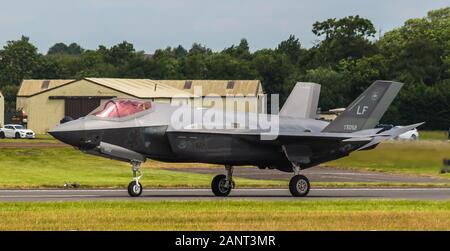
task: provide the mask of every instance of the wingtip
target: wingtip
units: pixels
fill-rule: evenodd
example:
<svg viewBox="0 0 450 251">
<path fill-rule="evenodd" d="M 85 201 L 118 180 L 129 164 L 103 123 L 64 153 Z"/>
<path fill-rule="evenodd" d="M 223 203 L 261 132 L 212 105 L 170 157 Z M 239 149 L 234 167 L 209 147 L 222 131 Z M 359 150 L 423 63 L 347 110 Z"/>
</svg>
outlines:
<svg viewBox="0 0 450 251">
<path fill-rule="evenodd" d="M 424 124 L 426 122 L 421 122 L 419 123 L 413 124 L 405 126 L 404 127 L 404 128 L 413 129 L 418 127 Z"/>
</svg>

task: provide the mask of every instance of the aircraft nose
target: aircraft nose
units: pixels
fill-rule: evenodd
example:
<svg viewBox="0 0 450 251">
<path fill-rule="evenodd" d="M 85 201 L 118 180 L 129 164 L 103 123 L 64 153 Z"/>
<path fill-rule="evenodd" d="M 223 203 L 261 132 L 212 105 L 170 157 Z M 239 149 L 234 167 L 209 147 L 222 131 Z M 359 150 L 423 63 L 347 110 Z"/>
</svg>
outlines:
<svg viewBox="0 0 450 251">
<path fill-rule="evenodd" d="M 84 122 L 80 119 L 71 121 L 58 125 L 50 130 L 51 131 L 47 132 L 55 138 L 67 144 L 77 147 L 84 147 L 86 143 L 85 141 L 85 137 Z"/>
</svg>

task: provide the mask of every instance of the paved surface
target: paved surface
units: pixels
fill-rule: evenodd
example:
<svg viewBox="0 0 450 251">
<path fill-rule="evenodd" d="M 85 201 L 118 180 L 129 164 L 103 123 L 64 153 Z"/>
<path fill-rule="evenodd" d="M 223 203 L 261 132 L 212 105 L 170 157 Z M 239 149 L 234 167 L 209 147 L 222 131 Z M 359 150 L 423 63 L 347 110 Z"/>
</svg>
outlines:
<svg viewBox="0 0 450 251">
<path fill-rule="evenodd" d="M 404 183 L 426 183 L 430 182 L 435 183 L 450 183 L 450 179 L 442 179 L 429 177 L 398 174 L 393 174 L 377 172 L 361 171 L 350 170 L 327 167 L 318 166 L 302 171 L 302 174 L 308 177 L 309 180 L 315 182 L 381 182 Z M 233 175 L 236 177 L 240 177 L 254 179 L 288 180 L 292 177 L 292 173 L 288 173 L 273 169 L 267 169 L 261 170 L 257 168 L 247 167 L 235 167 Z M 164 170 L 187 172 L 206 174 L 213 174 L 224 173 L 224 168 L 167 168 Z"/>
<path fill-rule="evenodd" d="M 361 189 L 311 189 L 308 197 L 302 198 L 293 198 L 287 189 L 239 189 L 233 190 L 229 197 L 225 198 L 221 197 L 215 197 L 209 189 L 148 189 L 144 191 L 141 197 L 135 198 L 130 198 L 125 190 L 0 190 L 0 201 L 66 201 L 89 200 L 134 200 L 138 201 L 153 200 L 209 200 L 244 199 L 271 200 L 300 200 L 323 199 L 399 199 L 426 200 L 450 200 L 450 188 L 412 188 L 402 189 L 388 188 L 384 189 L 380 188 L 365 188 Z"/>
</svg>

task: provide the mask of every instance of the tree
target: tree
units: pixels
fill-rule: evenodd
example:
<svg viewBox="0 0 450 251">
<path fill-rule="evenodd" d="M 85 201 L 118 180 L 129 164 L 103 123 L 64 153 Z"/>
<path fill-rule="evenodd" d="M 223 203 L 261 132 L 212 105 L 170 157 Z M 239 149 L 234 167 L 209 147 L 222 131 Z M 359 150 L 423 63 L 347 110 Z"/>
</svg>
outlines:
<svg viewBox="0 0 450 251">
<path fill-rule="evenodd" d="M 1 53 L 0 70 L 0 83 L 5 84 L 11 84 L 18 85 L 24 78 L 28 78 L 32 77 L 33 70 L 34 70 L 38 63 L 38 57 L 37 48 L 29 42 L 29 37 L 22 36 L 20 40 L 12 41 L 8 41 L 6 45 Z"/>
<path fill-rule="evenodd" d="M 57 43 L 48 49 L 47 55 L 58 55 L 62 54 L 73 55 L 81 55 L 84 50 L 81 46 L 76 43 L 72 43 L 68 46 L 64 43 Z"/>
<path fill-rule="evenodd" d="M 437 83 L 442 80 L 450 78 L 448 57 L 450 57 L 450 7 L 428 12 L 427 17 L 407 20 L 403 26 L 399 28 L 386 33 L 376 44 L 379 48 L 380 53 L 386 57 L 389 63 L 390 77 L 402 81 L 407 82 L 424 83 L 427 85 L 432 85 Z"/>
<path fill-rule="evenodd" d="M 350 87 L 343 74 L 328 67 L 320 67 L 316 69 L 311 69 L 307 71 L 303 79 L 305 81 L 317 83 L 321 85 L 321 92 L 319 102 L 319 106 L 323 111 L 327 111 L 334 108 L 346 107 L 352 99 L 348 95 Z"/>
<path fill-rule="evenodd" d="M 244 37 L 237 46 L 233 45 L 230 47 L 223 50 L 222 53 L 223 53 L 227 54 L 236 58 L 249 60 L 250 58 L 251 60 L 251 55 L 248 42 Z"/>
<path fill-rule="evenodd" d="M 188 79 L 205 79 L 206 77 L 207 72 L 206 59 L 206 55 L 198 51 L 192 52 L 192 48 L 188 55 L 182 59 L 181 66 L 182 72 L 184 76 Z"/>
<path fill-rule="evenodd" d="M 177 46 L 174 50 L 174 53 L 175 57 L 180 58 L 184 57 L 188 54 L 187 50 L 182 46 L 181 45 Z"/>
<path fill-rule="evenodd" d="M 316 47 L 313 51 L 315 58 L 317 64 L 327 64 L 332 65 L 337 63 L 343 59 L 356 59 L 375 54 L 375 47 L 369 39 L 375 35 L 376 31 L 371 21 L 357 16 L 349 16 L 337 20 L 334 18 L 321 22 L 314 22 L 312 32 L 316 35 L 324 38 Z"/>
<path fill-rule="evenodd" d="M 121 43 L 113 46 L 108 50 L 107 48 L 105 51 L 104 47 L 100 48 L 99 49 L 103 51 L 105 57 L 105 61 L 115 66 L 117 66 L 125 64 L 134 57 L 136 56 L 134 46 L 133 44 L 126 42 L 128 41 L 124 41 Z"/>
<path fill-rule="evenodd" d="M 388 114 L 382 119 L 385 121 L 389 119 L 391 121 L 398 124 L 410 124 L 425 121 L 426 123 L 420 128 L 435 130 L 448 130 L 450 123 L 450 80 L 447 80 L 438 85 L 428 86 L 424 84 L 410 84 L 405 86 L 396 99 L 395 104 L 396 110 L 395 117 Z"/>
<path fill-rule="evenodd" d="M 255 53 L 253 61 L 254 66 L 259 74 L 260 78 L 264 84 L 264 91 L 267 93 L 276 94 L 280 94 L 280 104 L 283 103 L 288 93 L 287 86 L 293 86 L 298 78 L 298 69 L 292 64 L 287 55 L 274 52 L 276 51 L 264 49 L 266 50 L 261 50 Z"/>
<path fill-rule="evenodd" d="M 355 60 L 349 59 L 340 61 L 338 67 L 339 72 L 342 74 L 345 80 L 348 87 L 348 92 L 347 94 L 351 101 L 364 91 L 370 84 L 377 80 L 384 79 L 388 79 L 388 61 L 381 55 L 377 54 L 370 57 L 364 57 L 360 59 Z"/>
<path fill-rule="evenodd" d="M 40 79 L 55 79 L 60 78 L 61 73 L 61 69 L 59 64 L 55 61 L 51 59 L 40 54 L 39 53 L 36 66 L 33 70 L 32 74 L 33 78 Z"/>
<path fill-rule="evenodd" d="M 189 51 L 189 54 L 208 54 L 212 53 L 212 50 L 198 43 L 194 43 Z"/>
<path fill-rule="evenodd" d="M 294 35 L 290 35 L 288 39 L 284 41 L 281 42 L 277 47 L 277 52 L 283 53 L 287 55 L 291 61 L 295 64 L 304 66 L 303 61 L 303 60 L 306 55 L 306 50 L 302 48 L 298 38 L 297 39 Z"/>
<path fill-rule="evenodd" d="M 257 73 L 250 61 L 240 59 L 224 53 L 214 53 L 206 58 L 207 69 L 206 78 L 211 79 L 252 79 L 257 78 Z"/>
<path fill-rule="evenodd" d="M 150 78 L 161 79 L 176 79 L 183 78 L 181 67 L 181 61 L 178 59 L 187 56 L 182 54 L 186 53 L 187 55 L 187 51 L 183 47 L 179 46 L 173 50 L 170 46 L 163 50 L 160 49 L 156 50 L 154 54 L 147 67 L 147 74 Z"/>
<path fill-rule="evenodd" d="M 0 90 L 1 90 L 4 96 L 5 100 L 5 112 L 7 113 L 14 112 L 16 109 L 16 95 L 18 91 L 19 87 L 18 85 L 3 85 Z"/>
</svg>

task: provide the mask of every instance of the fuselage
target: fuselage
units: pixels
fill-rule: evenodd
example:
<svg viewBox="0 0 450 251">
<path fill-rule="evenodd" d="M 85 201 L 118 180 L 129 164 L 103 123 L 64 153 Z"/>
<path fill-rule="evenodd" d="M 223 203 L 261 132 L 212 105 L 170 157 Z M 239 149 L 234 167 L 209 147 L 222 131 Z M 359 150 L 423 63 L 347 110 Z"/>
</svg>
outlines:
<svg viewBox="0 0 450 251">
<path fill-rule="evenodd" d="M 272 115 L 266 115 L 263 119 L 256 114 L 244 113 L 237 113 L 227 114 L 220 111 L 214 111 L 216 116 L 222 116 L 221 120 L 205 120 L 206 113 L 211 113 L 211 109 L 193 108 L 187 105 L 181 106 L 173 106 L 169 104 L 152 103 L 152 109 L 141 113 L 121 118 L 107 118 L 91 115 L 59 125 L 49 132 L 54 136 L 65 143 L 78 147 L 82 150 L 95 149 L 102 142 L 119 146 L 141 154 L 147 158 L 169 162 L 197 162 L 217 164 L 274 166 L 291 171 L 291 166 L 284 153 L 281 144 L 274 144 L 277 140 L 276 135 L 289 133 L 293 131 L 304 132 L 319 132 L 329 123 L 311 119 L 302 119 Z M 174 121 L 174 113 L 190 113 L 193 118 Z M 264 120 L 265 124 L 273 123 L 271 129 L 254 120 Z M 199 121 L 198 117 L 202 117 Z"/>
</svg>

